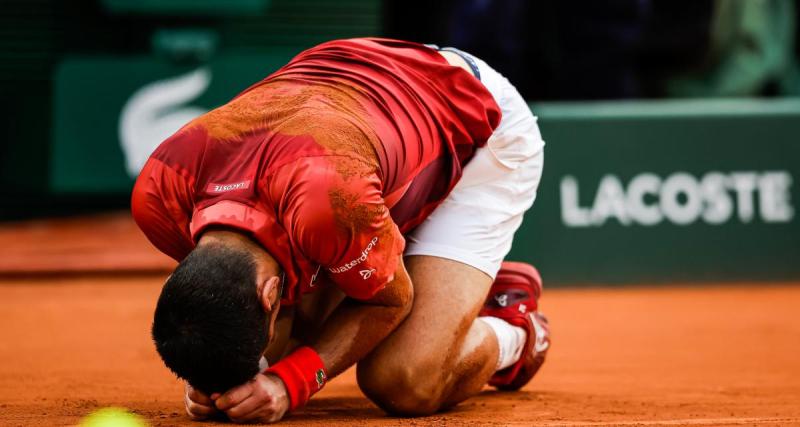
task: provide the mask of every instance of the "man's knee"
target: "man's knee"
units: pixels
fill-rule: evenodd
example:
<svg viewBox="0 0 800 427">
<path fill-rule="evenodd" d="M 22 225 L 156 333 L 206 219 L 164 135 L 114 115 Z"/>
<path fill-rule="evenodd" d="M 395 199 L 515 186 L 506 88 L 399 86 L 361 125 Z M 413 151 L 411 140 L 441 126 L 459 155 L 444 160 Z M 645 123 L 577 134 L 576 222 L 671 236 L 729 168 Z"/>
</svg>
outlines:
<svg viewBox="0 0 800 427">
<path fill-rule="evenodd" d="M 369 358 L 359 363 L 357 370 L 358 385 L 367 397 L 388 413 L 401 416 L 417 416 L 428 415 L 436 412 L 441 408 L 445 382 L 441 377 L 441 367 L 427 366 L 423 363 L 415 363 L 410 360 L 405 363 L 381 360 L 377 358 Z"/>
</svg>

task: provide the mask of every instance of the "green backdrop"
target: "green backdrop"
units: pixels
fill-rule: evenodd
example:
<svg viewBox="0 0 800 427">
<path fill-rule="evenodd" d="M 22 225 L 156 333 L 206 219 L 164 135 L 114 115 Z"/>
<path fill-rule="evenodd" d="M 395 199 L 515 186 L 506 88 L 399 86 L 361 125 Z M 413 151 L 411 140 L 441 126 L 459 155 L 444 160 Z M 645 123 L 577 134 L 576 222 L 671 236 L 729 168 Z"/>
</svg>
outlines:
<svg viewBox="0 0 800 427">
<path fill-rule="evenodd" d="M 540 265 L 546 277 L 557 283 L 622 283 L 734 280 L 781 280 L 800 277 L 800 225 L 796 217 L 796 201 L 800 199 L 795 181 L 800 174 L 800 101 L 709 100 L 614 103 L 532 105 L 532 109 L 540 118 L 541 131 L 547 143 L 544 175 L 537 202 L 527 216 L 510 256 Z"/>
</svg>

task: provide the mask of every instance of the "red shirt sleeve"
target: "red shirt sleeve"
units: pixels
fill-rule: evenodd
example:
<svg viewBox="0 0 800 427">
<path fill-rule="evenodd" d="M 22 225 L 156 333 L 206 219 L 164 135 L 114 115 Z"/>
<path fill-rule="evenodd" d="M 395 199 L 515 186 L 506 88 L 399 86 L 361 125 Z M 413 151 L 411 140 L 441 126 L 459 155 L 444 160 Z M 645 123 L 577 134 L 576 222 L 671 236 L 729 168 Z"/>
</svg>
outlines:
<svg viewBox="0 0 800 427">
<path fill-rule="evenodd" d="M 291 184 L 285 187 L 284 222 L 295 244 L 307 258 L 320 264 L 330 279 L 348 296 L 358 299 L 369 299 L 393 279 L 405 242 L 398 228 L 391 218 L 382 196 L 382 184 L 376 173 L 353 172 L 351 167 L 356 160 L 340 156 L 322 156 L 301 159 L 281 169 L 279 174 L 290 177 Z"/>
<path fill-rule="evenodd" d="M 140 173 L 133 190 L 131 202 L 132 215 L 137 224 L 154 246 L 164 253 L 176 260 L 180 261 L 187 256 L 194 246 L 189 229 L 191 217 L 191 207 L 190 188 L 186 179 L 157 159 L 150 158 Z"/>
</svg>

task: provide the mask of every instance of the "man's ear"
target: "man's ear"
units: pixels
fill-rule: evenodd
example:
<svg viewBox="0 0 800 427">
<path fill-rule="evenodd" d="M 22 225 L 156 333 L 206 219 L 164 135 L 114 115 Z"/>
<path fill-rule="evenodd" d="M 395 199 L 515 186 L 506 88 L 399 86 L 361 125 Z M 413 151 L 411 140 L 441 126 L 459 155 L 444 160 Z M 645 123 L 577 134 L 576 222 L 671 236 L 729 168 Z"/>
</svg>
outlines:
<svg viewBox="0 0 800 427">
<path fill-rule="evenodd" d="M 260 290 L 259 297 L 265 312 L 272 311 L 278 304 L 280 297 L 279 293 L 280 291 L 280 278 L 277 276 L 273 276 L 266 281 Z"/>
</svg>

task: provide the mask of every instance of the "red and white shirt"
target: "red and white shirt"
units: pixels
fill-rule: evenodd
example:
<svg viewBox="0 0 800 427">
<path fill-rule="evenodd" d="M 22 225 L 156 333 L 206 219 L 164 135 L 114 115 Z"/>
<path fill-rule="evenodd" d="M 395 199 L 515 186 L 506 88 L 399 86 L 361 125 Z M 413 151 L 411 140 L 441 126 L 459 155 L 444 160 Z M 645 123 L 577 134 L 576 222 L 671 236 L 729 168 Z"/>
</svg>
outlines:
<svg viewBox="0 0 800 427">
<path fill-rule="evenodd" d="M 420 224 L 447 195 L 461 176 L 462 167 L 487 140 L 500 121 L 500 110 L 490 93 L 468 71 L 452 66 L 435 51 L 416 43 L 382 39 L 353 39 L 328 42 L 301 53 L 283 68 L 251 87 L 226 104 L 190 122 L 156 148 L 138 177 L 132 196 L 132 212 L 138 225 L 157 248 L 178 261 L 187 256 L 206 227 L 217 225 L 241 230 L 256 240 L 282 265 L 286 275 L 283 303 L 292 305 L 301 295 L 331 281 L 352 298 L 369 299 L 391 280 L 405 245 L 403 234 Z"/>
</svg>

